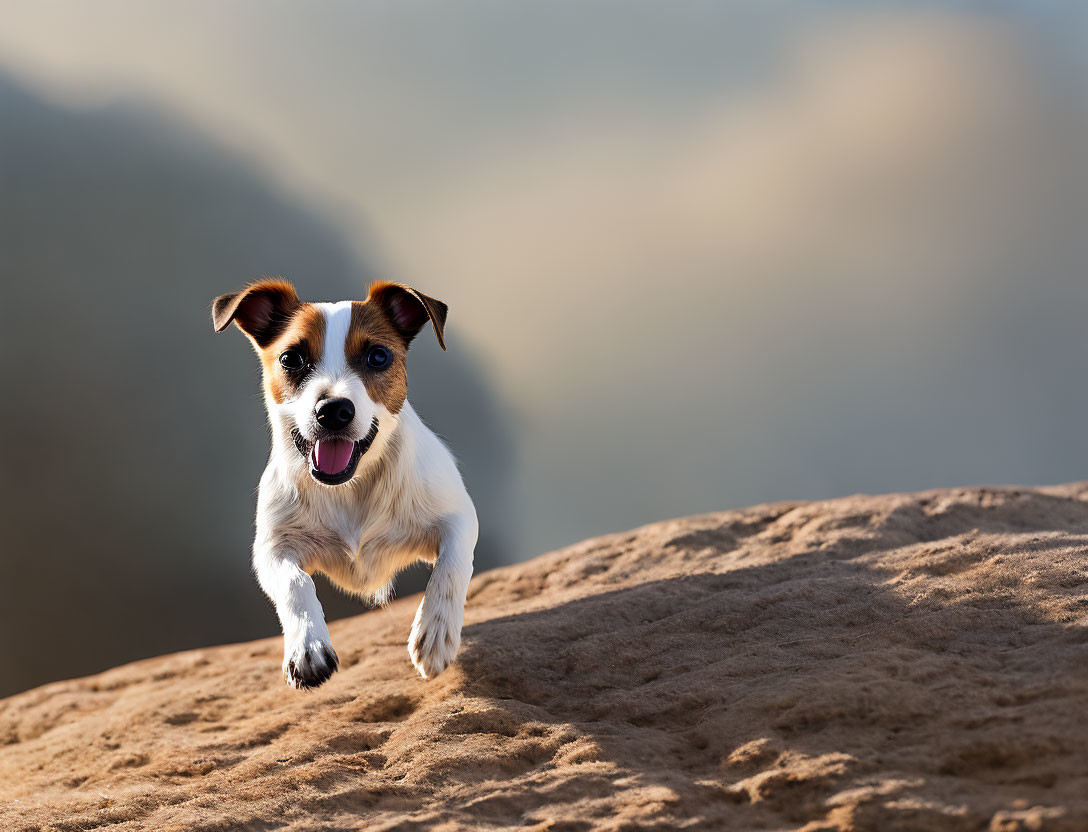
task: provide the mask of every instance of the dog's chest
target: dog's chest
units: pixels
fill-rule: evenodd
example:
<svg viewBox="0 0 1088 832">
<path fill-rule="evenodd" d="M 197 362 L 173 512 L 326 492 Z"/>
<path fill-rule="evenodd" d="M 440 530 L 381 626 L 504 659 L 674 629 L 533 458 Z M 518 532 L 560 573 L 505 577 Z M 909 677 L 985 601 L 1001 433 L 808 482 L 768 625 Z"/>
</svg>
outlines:
<svg viewBox="0 0 1088 832">
<path fill-rule="evenodd" d="M 389 582 L 397 572 L 419 559 L 434 560 L 438 553 L 439 536 L 436 528 L 419 522 L 410 513 L 406 516 L 393 510 L 394 506 L 377 501 L 324 506 L 322 511 L 310 513 L 315 533 L 328 540 L 335 540 L 339 545 L 325 548 L 318 556 L 317 568 L 345 588 L 362 592 L 375 592 Z"/>
</svg>

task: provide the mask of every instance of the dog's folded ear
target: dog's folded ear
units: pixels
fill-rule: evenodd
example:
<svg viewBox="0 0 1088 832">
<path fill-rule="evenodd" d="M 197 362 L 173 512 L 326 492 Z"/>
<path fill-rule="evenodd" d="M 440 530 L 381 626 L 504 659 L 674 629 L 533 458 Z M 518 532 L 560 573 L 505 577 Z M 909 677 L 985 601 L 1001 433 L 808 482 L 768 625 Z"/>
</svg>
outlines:
<svg viewBox="0 0 1088 832">
<path fill-rule="evenodd" d="M 429 319 L 441 348 L 445 351 L 444 329 L 448 308 L 445 303 L 422 293 L 406 285 L 382 281 L 371 284 L 367 300 L 381 307 L 407 344 L 411 341 Z"/>
<path fill-rule="evenodd" d="M 281 279 L 270 279 L 257 282 L 240 291 L 220 296 L 213 301 L 212 310 L 213 324 L 216 332 L 222 332 L 232 321 L 262 349 L 273 341 L 301 304 L 296 291 L 290 283 Z"/>
</svg>

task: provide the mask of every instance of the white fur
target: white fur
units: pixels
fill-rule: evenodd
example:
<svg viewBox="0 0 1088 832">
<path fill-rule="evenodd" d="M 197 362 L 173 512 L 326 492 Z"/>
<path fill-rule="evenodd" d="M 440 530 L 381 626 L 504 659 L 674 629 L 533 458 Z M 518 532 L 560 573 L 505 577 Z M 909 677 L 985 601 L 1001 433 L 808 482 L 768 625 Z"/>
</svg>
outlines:
<svg viewBox="0 0 1088 832">
<path fill-rule="evenodd" d="M 323 312 L 326 324 L 326 328 L 322 359 L 322 365 L 327 372 L 340 372 L 346 364 L 345 345 L 351 319 L 352 301 L 343 301 L 336 303 L 315 303 L 314 306 Z"/>
<path fill-rule="evenodd" d="M 259 584 L 275 605 L 285 634 L 284 671 L 288 683 L 299 688 L 319 684 L 335 670 L 336 659 L 311 574 L 320 570 L 344 590 L 380 601 L 386 600 L 396 573 L 422 558 L 435 564 L 408 640 L 410 659 L 424 679 L 438 674 L 452 662 L 457 651 L 478 528 L 476 513 L 449 450 L 421 421 L 407 400 L 397 415 L 370 399 L 361 378 L 349 368 L 344 356 L 351 306 L 347 303 L 318 305 L 326 315 L 326 341 L 321 361 L 294 399 L 278 404 L 266 398 L 273 435 L 271 458 L 260 482 L 253 561 Z M 315 483 L 291 438 L 292 427 L 311 437 L 316 403 L 330 396 L 350 397 L 357 411 L 352 424 L 355 439 L 363 438 L 375 416 L 379 424 L 377 437 L 364 455 L 352 480 L 336 487 Z"/>
</svg>

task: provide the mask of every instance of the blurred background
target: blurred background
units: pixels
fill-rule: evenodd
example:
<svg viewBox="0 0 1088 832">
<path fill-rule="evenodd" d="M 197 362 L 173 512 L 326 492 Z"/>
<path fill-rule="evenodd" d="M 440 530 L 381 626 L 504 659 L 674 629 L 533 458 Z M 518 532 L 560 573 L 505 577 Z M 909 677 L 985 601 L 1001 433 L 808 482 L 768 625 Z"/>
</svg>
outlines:
<svg viewBox="0 0 1088 832">
<path fill-rule="evenodd" d="M 161 652 L 275 634 L 278 622 L 248 571 L 255 488 L 268 451 L 256 362 L 240 333 L 211 334 L 209 301 L 259 275 L 286 275 L 308 300 L 361 298 L 373 277 L 405 281 L 450 303 L 447 354 L 422 337 L 410 356 L 410 399 L 459 456 L 482 521 L 478 568 L 512 563 L 583 538 L 657 520 L 760 502 L 979 483 L 1044 483 L 1088 478 L 1083 422 L 1088 406 L 1088 5 L 1081 2 L 566 1 L 198 2 L 0 2 L 0 447 L 0 646 L 7 658 L 0 694 Z M 331 618 L 363 607 L 320 586 Z"/>
</svg>

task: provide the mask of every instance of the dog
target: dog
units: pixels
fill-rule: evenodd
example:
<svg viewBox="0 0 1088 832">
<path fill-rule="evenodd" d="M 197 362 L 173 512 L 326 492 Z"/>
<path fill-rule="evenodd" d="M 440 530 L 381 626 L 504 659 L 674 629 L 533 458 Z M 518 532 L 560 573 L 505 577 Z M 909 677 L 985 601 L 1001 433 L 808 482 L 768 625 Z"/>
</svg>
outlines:
<svg viewBox="0 0 1088 832">
<path fill-rule="evenodd" d="M 408 639 L 410 662 L 426 680 L 439 674 L 456 658 L 478 530 L 477 515 L 449 449 L 421 420 L 407 400 L 406 352 L 428 320 L 443 351 L 447 305 L 408 286 L 384 281 L 371 284 L 366 301 L 302 303 L 291 282 L 269 278 L 213 300 L 213 328 L 220 333 L 233 322 L 252 342 L 262 365 L 264 397 L 271 427 L 272 451 L 259 485 L 253 565 L 259 584 L 274 605 L 284 633 L 283 677 L 291 687 L 307 690 L 321 685 L 337 670 L 338 662 L 311 575 L 319 571 L 344 590 L 382 604 L 389 598 L 395 574 L 420 559 L 434 564 Z"/>
</svg>

